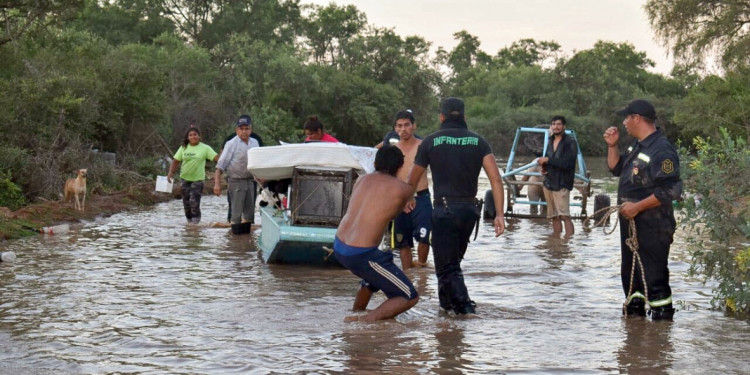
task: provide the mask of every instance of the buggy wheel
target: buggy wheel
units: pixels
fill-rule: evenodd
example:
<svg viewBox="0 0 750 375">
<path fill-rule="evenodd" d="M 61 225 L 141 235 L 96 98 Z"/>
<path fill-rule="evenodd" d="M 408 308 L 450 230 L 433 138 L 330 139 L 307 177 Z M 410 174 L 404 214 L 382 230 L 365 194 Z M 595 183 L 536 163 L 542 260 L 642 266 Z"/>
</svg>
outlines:
<svg viewBox="0 0 750 375">
<path fill-rule="evenodd" d="M 611 202 L 609 196 L 605 194 L 597 194 L 594 199 L 594 223 L 598 223 L 607 212 L 598 212 L 611 206 Z M 609 225 L 609 217 L 607 219 L 604 225 Z"/>
<path fill-rule="evenodd" d="M 484 198 L 484 202 L 483 219 L 486 220 L 494 220 L 497 212 L 494 203 L 492 192 L 492 190 L 486 190 Z"/>
</svg>

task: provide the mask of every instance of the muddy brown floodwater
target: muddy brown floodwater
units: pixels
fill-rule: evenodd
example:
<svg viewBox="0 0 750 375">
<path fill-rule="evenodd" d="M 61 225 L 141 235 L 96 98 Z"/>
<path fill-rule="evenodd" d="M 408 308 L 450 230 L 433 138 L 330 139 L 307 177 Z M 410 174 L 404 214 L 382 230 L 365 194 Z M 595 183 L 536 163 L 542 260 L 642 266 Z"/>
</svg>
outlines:
<svg viewBox="0 0 750 375">
<path fill-rule="evenodd" d="M 577 220 L 575 235 L 567 240 L 552 236 L 545 220 L 509 219 L 507 233 L 496 240 L 490 223 L 483 223 L 463 262 L 466 281 L 472 298 L 478 303 L 478 318 L 457 318 L 439 313 L 433 269 L 416 269 L 408 272 L 422 297 L 418 305 L 394 320 L 372 324 L 345 323 L 359 281 L 346 270 L 267 265 L 258 257 L 254 236 L 233 236 L 225 229 L 188 227 L 183 220 L 180 200 L 79 225 L 66 234 L 25 239 L 5 244 L 18 255 L 15 264 L 0 263 L 0 374 L 196 374 L 297 373 L 352 374 L 387 372 L 400 374 L 525 373 L 739 374 L 749 373 L 750 325 L 710 308 L 710 287 L 687 277 L 688 259 L 683 236 L 678 232 L 670 259 L 672 286 L 679 311 L 673 323 L 621 317 L 622 293 L 619 274 L 619 242 L 616 235 L 606 235 L 599 229 L 586 231 Z M 225 220 L 225 198 L 206 196 L 203 201 L 204 222 Z M 593 164 L 596 191 L 615 181 Z M 372 303 L 381 303 L 381 294 Z"/>
</svg>

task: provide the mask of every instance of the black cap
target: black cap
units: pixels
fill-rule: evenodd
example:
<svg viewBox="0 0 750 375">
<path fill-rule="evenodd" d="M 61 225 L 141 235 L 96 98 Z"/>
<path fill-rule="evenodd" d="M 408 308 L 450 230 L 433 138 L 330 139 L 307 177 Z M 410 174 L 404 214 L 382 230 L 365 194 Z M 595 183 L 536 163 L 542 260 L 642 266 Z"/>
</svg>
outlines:
<svg viewBox="0 0 750 375">
<path fill-rule="evenodd" d="M 252 125 L 252 120 L 250 116 L 248 115 L 241 115 L 237 121 L 236 126 L 238 127 L 244 125 L 248 125 L 248 126 Z"/>
<path fill-rule="evenodd" d="M 464 110 L 464 103 L 461 99 L 453 97 L 449 97 L 442 100 L 440 104 L 440 110 L 442 114 L 448 117 L 462 117 L 465 115 Z"/>
<path fill-rule="evenodd" d="M 640 99 L 631 101 L 625 108 L 619 110 L 615 113 L 622 116 L 627 116 L 631 114 L 637 114 L 650 119 L 653 121 L 657 118 L 655 110 L 653 106 L 650 102 Z"/>
</svg>

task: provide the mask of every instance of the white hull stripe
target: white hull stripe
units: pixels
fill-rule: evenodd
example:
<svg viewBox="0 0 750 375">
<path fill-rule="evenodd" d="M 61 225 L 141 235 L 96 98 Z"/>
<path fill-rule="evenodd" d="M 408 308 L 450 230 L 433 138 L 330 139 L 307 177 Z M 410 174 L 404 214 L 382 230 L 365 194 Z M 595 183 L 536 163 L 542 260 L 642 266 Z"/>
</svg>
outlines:
<svg viewBox="0 0 750 375">
<path fill-rule="evenodd" d="M 384 268 L 379 264 L 377 262 L 369 261 L 370 266 L 379 274 L 387 279 L 406 294 L 411 300 L 411 293 L 410 288 L 406 285 L 395 275 L 390 272 Z"/>
</svg>

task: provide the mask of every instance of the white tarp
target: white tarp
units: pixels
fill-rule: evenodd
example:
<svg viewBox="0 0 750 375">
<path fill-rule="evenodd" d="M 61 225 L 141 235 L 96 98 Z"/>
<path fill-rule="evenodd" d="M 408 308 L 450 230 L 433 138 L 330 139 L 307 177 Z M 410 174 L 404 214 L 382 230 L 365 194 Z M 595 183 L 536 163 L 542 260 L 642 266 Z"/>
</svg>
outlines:
<svg viewBox="0 0 750 375">
<path fill-rule="evenodd" d="M 368 173 L 374 172 L 374 161 L 377 150 L 370 147 L 351 146 L 339 143 L 314 142 L 316 143 L 285 144 L 277 146 L 260 147 L 253 148 L 248 151 L 248 170 L 257 178 L 267 180 L 274 180 L 292 177 L 294 166 L 312 166 L 350 168 L 362 170 Z"/>
</svg>

